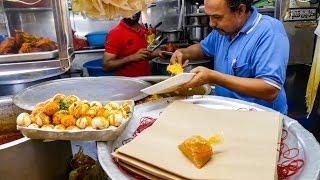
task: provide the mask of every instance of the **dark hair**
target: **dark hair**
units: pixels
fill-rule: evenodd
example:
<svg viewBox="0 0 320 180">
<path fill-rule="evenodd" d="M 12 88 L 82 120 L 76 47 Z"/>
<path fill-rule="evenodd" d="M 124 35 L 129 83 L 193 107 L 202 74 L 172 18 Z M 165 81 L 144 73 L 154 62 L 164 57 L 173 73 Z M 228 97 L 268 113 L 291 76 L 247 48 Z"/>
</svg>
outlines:
<svg viewBox="0 0 320 180">
<path fill-rule="evenodd" d="M 251 11 L 251 8 L 253 0 L 226 0 L 226 1 L 228 5 L 231 10 L 232 11 L 236 11 L 238 8 L 240 4 L 242 4 L 246 5 L 246 11 L 247 13 L 250 9 Z"/>
</svg>

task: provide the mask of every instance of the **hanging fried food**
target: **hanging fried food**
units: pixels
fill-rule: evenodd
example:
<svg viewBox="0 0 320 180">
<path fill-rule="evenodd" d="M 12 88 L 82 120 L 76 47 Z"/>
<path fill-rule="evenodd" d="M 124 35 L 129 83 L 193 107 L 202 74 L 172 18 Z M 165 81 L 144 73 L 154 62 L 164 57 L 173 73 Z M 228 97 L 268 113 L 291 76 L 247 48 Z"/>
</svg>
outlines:
<svg viewBox="0 0 320 180">
<path fill-rule="evenodd" d="M 1 42 L 0 47 L 0 54 L 5 54 L 14 53 L 16 49 L 15 50 L 16 46 L 15 39 L 14 37 L 10 37 Z"/>
</svg>

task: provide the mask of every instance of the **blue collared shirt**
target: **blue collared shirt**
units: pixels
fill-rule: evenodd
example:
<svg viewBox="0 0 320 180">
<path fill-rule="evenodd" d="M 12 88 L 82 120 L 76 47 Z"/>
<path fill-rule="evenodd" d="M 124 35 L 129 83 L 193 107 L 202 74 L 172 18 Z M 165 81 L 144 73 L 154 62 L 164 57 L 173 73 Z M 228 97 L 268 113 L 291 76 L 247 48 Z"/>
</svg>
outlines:
<svg viewBox="0 0 320 180">
<path fill-rule="evenodd" d="M 262 79 L 267 83 L 279 89 L 279 93 L 276 99 L 271 103 L 264 100 L 246 96 L 240 94 L 225 88 L 217 85 L 215 91 L 216 95 L 234 98 L 251 102 L 266 106 L 285 114 L 287 113 L 287 103 L 285 91 L 283 86 L 286 78 L 286 71 L 289 55 L 289 41 L 283 25 L 280 21 L 269 16 L 259 14 L 254 6 L 250 16 L 236 37 L 232 40 L 230 36 L 218 34 L 218 31 L 214 30 L 203 40 L 200 43 L 202 50 L 207 56 L 214 57 L 214 69 L 222 73 L 247 78 L 257 78 Z"/>
</svg>

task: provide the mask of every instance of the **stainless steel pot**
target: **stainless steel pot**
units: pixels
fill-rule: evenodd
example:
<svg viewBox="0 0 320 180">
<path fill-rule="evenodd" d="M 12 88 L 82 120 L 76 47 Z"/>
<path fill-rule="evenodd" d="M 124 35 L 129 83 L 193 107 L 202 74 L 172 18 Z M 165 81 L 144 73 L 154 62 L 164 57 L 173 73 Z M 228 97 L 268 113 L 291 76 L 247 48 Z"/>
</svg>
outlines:
<svg viewBox="0 0 320 180">
<path fill-rule="evenodd" d="M 168 37 L 167 42 L 179 42 L 181 39 L 183 31 L 181 30 L 170 30 L 166 31 L 161 31 L 161 33 L 163 37 L 167 37 L 167 39 Z"/>
<path fill-rule="evenodd" d="M 34 140 L 25 137 L 0 145 L 0 172 L 2 180 L 21 179 L 26 179 L 39 180 L 46 179 L 50 180 L 57 179 L 67 179 L 68 165 L 72 157 L 71 146 L 69 141 L 58 141 L 44 142 L 40 140 Z M 12 132 L 16 132 L 16 116 L 23 111 L 12 103 L 12 98 L 7 96 L 0 98 L 0 135 Z"/>
<path fill-rule="evenodd" d="M 188 33 L 189 40 L 193 41 L 197 41 L 198 42 L 205 38 L 211 31 L 210 32 L 209 27 L 205 26 L 191 26 L 193 27 L 189 27 L 189 35 Z"/>
<path fill-rule="evenodd" d="M 156 58 L 152 60 L 152 74 L 155 75 L 169 75 L 167 71 L 167 66 L 169 65 L 170 59 L 171 58 L 164 59 L 160 58 Z M 205 59 L 201 60 L 190 60 L 188 64 L 185 68 L 186 69 L 190 70 L 198 66 L 202 66 L 206 67 L 211 68 L 212 66 L 211 60 Z"/>
</svg>

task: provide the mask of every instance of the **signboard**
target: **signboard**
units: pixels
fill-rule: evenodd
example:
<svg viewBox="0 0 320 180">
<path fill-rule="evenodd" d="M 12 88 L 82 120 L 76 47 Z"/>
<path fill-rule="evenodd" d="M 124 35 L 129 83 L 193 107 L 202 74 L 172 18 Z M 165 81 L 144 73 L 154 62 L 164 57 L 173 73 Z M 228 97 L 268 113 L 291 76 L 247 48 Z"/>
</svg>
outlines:
<svg viewBox="0 0 320 180">
<path fill-rule="evenodd" d="M 302 21 L 317 20 L 317 9 L 315 8 L 291 8 L 293 9 L 289 9 L 285 16 L 284 21 Z"/>
</svg>

